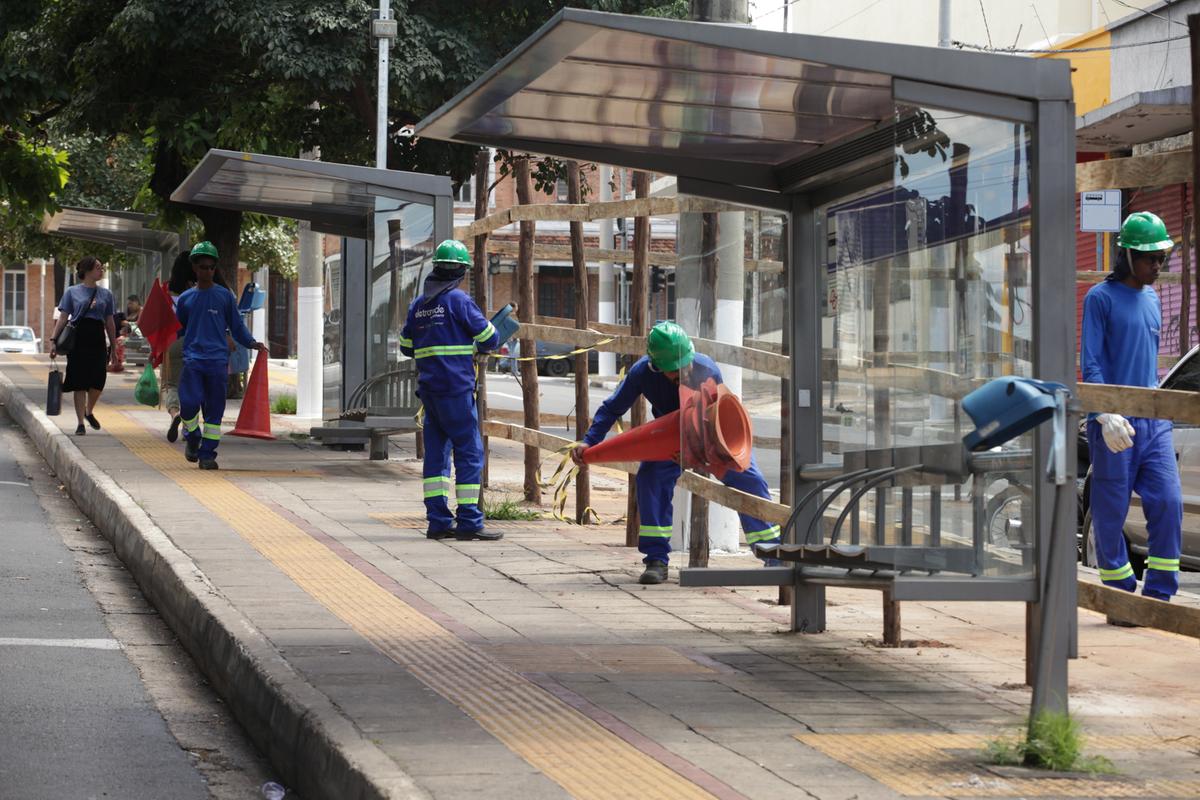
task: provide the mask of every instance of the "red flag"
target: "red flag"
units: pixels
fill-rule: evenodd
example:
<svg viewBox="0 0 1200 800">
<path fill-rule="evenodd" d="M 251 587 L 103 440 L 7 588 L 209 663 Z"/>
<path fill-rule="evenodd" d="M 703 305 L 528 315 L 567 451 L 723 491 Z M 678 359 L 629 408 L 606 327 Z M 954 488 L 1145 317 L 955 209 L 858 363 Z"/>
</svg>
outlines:
<svg viewBox="0 0 1200 800">
<path fill-rule="evenodd" d="M 150 346 L 152 363 L 156 366 L 161 363 L 167 349 L 177 336 L 180 325 L 174 311 L 172 301 L 163 284 L 156 278 L 138 318 L 138 324 L 142 334 Z"/>
</svg>

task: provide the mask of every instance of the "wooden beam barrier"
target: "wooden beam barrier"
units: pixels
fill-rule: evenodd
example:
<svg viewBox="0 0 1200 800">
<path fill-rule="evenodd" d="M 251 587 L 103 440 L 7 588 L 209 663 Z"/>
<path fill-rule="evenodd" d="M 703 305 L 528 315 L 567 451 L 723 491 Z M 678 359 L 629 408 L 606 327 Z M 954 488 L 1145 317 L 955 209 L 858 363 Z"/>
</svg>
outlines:
<svg viewBox="0 0 1200 800">
<path fill-rule="evenodd" d="M 1188 149 L 1166 153 L 1093 161 L 1076 165 L 1076 192 L 1094 191 L 1104 189 L 1118 189 L 1148 187 L 1192 182 L 1192 151 Z"/>
<path fill-rule="evenodd" d="M 1088 580 L 1080 579 L 1077 583 L 1078 607 L 1105 614 L 1114 618 L 1146 627 L 1200 639 L 1200 608 L 1162 601 L 1110 587 Z"/>
<path fill-rule="evenodd" d="M 585 257 L 589 262 L 608 261 L 623 263 L 633 263 L 633 252 L 629 250 L 585 247 Z M 565 261 L 572 257 L 569 245 L 534 244 L 534 259 Z M 753 272 L 760 272 L 766 274 L 784 272 L 782 262 L 766 259 L 748 259 L 744 260 L 745 270 Z M 513 257 L 517 256 L 518 248 L 517 242 L 494 239 L 489 239 L 487 247 L 489 253 Z M 679 262 L 676 254 L 671 252 L 649 251 L 647 264 L 675 268 Z"/>
<path fill-rule="evenodd" d="M 1102 282 L 1110 273 L 1102 271 L 1078 271 L 1076 274 L 1076 283 L 1089 283 L 1093 284 Z M 1161 272 L 1158 277 L 1158 282 L 1165 284 L 1179 284 L 1183 276 L 1179 273 Z"/>
<path fill-rule="evenodd" d="M 1081 411 L 1085 413 L 1117 413 L 1127 416 L 1173 420 L 1181 423 L 1200 424 L 1200 393 L 1194 392 L 1099 384 L 1081 383 L 1076 387 Z"/>
</svg>

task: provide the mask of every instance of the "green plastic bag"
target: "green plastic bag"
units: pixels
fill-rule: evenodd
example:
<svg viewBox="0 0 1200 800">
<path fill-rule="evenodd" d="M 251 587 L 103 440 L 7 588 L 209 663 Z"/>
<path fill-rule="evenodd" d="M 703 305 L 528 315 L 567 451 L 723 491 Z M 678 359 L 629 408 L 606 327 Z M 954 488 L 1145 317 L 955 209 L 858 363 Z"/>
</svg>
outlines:
<svg viewBox="0 0 1200 800">
<path fill-rule="evenodd" d="M 147 364 L 135 387 L 134 396 L 138 403 L 154 407 L 159 405 L 159 386 L 154 369 L 151 365 Z"/>
</svg>

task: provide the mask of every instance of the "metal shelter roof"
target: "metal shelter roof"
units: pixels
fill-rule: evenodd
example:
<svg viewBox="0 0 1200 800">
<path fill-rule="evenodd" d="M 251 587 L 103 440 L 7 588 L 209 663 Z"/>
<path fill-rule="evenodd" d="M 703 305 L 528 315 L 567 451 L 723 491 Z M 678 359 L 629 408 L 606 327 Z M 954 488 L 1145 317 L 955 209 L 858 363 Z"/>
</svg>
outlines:
<svg viewBox="0 0 1200 800">
<path fill-rule="evenodd" d="M 430 202 L 434 196 L 449 196 L 453 188 L 448 177 L 302 159 L 214 149 L 209 151 L 171 196 L 172 201 L 311 221 L 317 232 L 365 239 L 372 237 L 371 214 L 377 210 L 379 198 Z"/>
<path fill-rule="evenodd" d="M 651 170 L 687 178 L 777 191 L 791 188 L 786 168 L 817 156 L 829 145 L 893 123 L 903 106 L 927 104 L 926 97 L 954 92 L 990 93 L 996 101 L 980 108 L 978 113 L 1033 120 L 1030 101 L 1071 99 L 1069 66 L 1054 61 L 757 30 L 741 26 L 668 20 L 567 9 L 557 15 L 477 81 L 417 125 L 414 135 L 514 149 Z"/>
<path fill-rule="evenodd" d="M 124 250 L 164 251 L 179 245 L 179 234 L 149 227 L 155 216 L 133 212 L 75 207 L 65 207 L 54 215 L 47 215 L 43 222 L 42 231 L 49 234 L 102 243 Z"/>
</svg>

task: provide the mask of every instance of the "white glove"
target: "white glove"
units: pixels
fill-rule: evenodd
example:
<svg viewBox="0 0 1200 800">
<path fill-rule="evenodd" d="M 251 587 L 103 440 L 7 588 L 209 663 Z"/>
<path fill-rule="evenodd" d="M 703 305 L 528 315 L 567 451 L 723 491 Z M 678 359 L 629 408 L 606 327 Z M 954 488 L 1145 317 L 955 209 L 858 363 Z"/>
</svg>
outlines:
<svg viewBox="0 0 1200 800">
<path fill-rule="evenodd" d="M 1118 414 L 1101 414 L 1096 417 L 1096 421 L 1101 425 L 1102 433 L 1106 445 L 1112 453 L 1119 453 L 1133 446 L 1132 438 L 1135 434 L 1133 426 L 1122 416 Z"/>
</svg>

